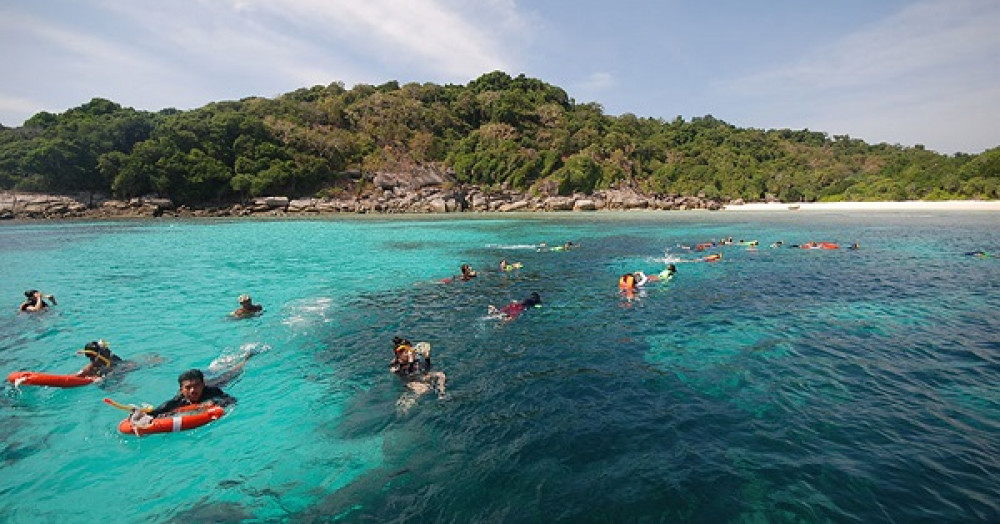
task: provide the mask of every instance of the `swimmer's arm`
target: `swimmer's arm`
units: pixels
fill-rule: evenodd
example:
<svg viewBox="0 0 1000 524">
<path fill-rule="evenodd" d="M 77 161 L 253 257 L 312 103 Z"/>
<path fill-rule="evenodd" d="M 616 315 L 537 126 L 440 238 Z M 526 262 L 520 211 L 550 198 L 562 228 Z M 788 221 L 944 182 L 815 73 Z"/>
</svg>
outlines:
<svg viewBox="0 0 1000 524">
<path fill-rule="evenodd" d="M 203 403 L 206 403 L 210 405 L 215 405 L 221 407 L 225 407 L 236 403 L 236 398 L 224 392 L 218 388 L 214 395 L 206 399 Z"/>
</svg>

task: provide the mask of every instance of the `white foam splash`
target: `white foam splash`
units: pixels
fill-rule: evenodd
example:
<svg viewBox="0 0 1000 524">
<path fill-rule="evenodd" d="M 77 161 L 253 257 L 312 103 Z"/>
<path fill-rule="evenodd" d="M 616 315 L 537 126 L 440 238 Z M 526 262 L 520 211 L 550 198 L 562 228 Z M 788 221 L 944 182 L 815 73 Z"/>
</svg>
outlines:
<svg viewBox="0 0 1000 524">
<path fill-rule="evenodd" d="M 301 300 L 290 304 L 288 314 L 282 321 L 283 324 L 290 327 L 299 327 L 317 324 L 326 323 L 328 319 L 327 315 L 335 301 L 331 298 L 327 297 L 317 297 Z"/>
<path fill-rule="evenodd" d="M 218 373 L 223 372 L 231 368 L 245 358 L 265 352 L 271 349 L 269 345 L 259 342 L 249 342 L 244 344 L 236 351 L 225 351 L 210 363 L 208 370 L 213 373 Z"/>
</svg>

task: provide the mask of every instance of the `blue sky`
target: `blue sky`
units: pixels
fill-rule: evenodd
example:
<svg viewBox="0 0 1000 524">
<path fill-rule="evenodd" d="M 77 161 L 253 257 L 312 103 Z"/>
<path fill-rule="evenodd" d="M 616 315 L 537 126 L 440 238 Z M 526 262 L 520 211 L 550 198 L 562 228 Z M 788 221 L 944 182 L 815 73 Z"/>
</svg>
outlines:
<svg viewBox="0 0 1000 524">
<path fill-rule="evenodd" d="M 493 69 L 535 77 L 565 89 L 578 102 L 599 102 L 612 116 L 626 113 L 667 119 L 712 115 L 739 127 L 809 129 L 881 143 L 923 146 L 942 153 L 977 153 L 1000 144 L 1000 0 L 717 0 L 621 0 L 614 2 L 590 0 L 9 0 L 0 6 L 0 124 L 16 126 L 38 111 L 62 112 L 99 96 L 136 109 L 195 108 L 210 102 L 256 96 L 270 97 L 311 85 L 399 82 L 463 84 Z"/>
</svg>

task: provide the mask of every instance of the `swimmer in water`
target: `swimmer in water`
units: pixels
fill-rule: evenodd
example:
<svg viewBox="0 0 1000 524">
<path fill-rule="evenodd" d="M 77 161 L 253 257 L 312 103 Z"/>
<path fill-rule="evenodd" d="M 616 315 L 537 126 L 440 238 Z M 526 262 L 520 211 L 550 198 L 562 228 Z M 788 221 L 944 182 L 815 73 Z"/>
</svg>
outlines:
<svg viewBox="0 0 1000 524">
<path fill-rule="evenodd" d="M 20 305 L 19 310 L 21 312 L 39 312 L 47 310 L 50 306 L 43 300 L 46 298 L 52 302 L 52 305 L 57 305 L 54 295 L 44 295 L 39 291 L 34 289 L 23 292 L 26 298 L 25 302 Z"/>
<path fill-rule="evenodd" d="M 243 294 L 238 297 L 238 302 L 241 306 L 230 314 L 236 318 L 246 318 L 254 316 L 261 313 L 264 308 L 258 304 L 253 304 L 251 296 L 247 294 Z"/>
<path fill-rule="evenodd" d="M 522 313 L 529 308 L 533 307 L 540 306 L 541 302 L 540 295 L 536 292 L 532 292 L 527 298 L 521 301 L 516 301 L 506 305 L 501 308 L 497 308 L 491 305 L 488 308 L 489 315 L 498 317 L 506 321 L 510 321 L 515 319 Z"/>
<path fill-rule="evenodd" d="M 404 383 L 409 391 L 397 401 L 397 406 L 404 412 L 415 403 L 418 398 L 433 389 L 437 392 L 439 398 L 443 398 L 445 391 L 446 376 L 443 372 L 431 370 L 430 344 L 426 342 L 421 342 L 414 345 L 407 339 L 397 336 L 393 340 L 393 358 L 390 362 L 390 372 L 396 374 Z"/>
<path fill-rule="evenodd" d="M 125 361 L 111 352 L 109 343 L 103 339 L 87 343 L 83 350 L 76 352 L 82 354 L 89 358 L 90 362 L 76 374 L 76 376 L 85 377 L 102 377 L 106 376 L 116 369 L 124 367 Z"/>
</svg>

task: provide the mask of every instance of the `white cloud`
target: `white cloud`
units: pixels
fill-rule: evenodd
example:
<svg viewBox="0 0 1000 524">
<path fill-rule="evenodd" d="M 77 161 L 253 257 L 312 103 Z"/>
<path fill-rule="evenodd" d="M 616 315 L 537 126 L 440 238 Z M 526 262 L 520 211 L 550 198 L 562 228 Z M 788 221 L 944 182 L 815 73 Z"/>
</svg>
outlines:
<svg viewBox="0 0 1000 524">
<path fill-rule="evenodd" d="M 255 95 L 272 96 L 304 86 L 342 81 L 349 85 L 360 82 L 377 83 L 391 79 L 463 83 L 493 69 L 510 70 L 525 39 L 528 24 L 511 0 L 488 0 L 473 4 L 459 0 L 211 0 L 190 0 L 182 2 L 122 2 L 115 0 L 99 0 L 73 10 L 78 16 L 54 16 L 50 6 L 28 4 L 0 7 L 0 46 L 9 52 L 2 67 L 8 82 L 0 87 L 0 96 L 9 99 L 35 99 L 61 111 L 97 95 L 147 110 L 168 107 L 190 108 L 212 101 Z M 25 114 L 21 103 L 21 110 L 0 108 L 0 120 L 13 125 L 39 109 L 41 103 Z"/>
<path fill-rule="evenodd" d="M 394 67 L 403 64 L 450 78 L 465 80 L 494 69 L 507 69 L 510 65 L 501 36 L 505 31 L 516 30 L 520 19 L 512 2 L 496 1 L 472 7 L 475 11 L 464 12 L 441 0 L 343 0 L 336 2 L 321 0 L 282 0 L 267 2 L 259 0 L 231 0 L 228 9 L 218 9 L 219 2 L 204 2 L 202 9 L 228 11 L 232 13 L 215 13 L 221 18 L 234 15 L 243 19 L 240 29 L 253 29 L 246 39 L 260 41 L 261 47 L 274 46 L 316 56 L 352 55 L 363 61 L 376 60 Z"/>
<path fill-rule="evenodd" d="M 749 99 L 769 99 L 772 111 L 766 118 L 787 122 L 780 127 L 794 127 L 793 121 L 806 127 L 862 137 L 870 141 L 898 142 L 906 145 L 921 143 L 932 149 L 947 152 L 962 150 L 973 152 L 1000 144 L 1000 130 L 981 130 L 980 120 L 1000 120 L 1000 70 L 996 67 L 1000 44 L 995 28 L 1000 27 L 1000 4 L 991 0 L 927 0 L 910 5 L 892 17 L 831 44 L 820 53 L 804 58 L 798 63 L 729 82 L 720 90 L 729 95 Z M 961 145 L 972 144 L 975 151 Z"/>
<path fill-rule="evenodd" d="M 940 68 L 954 68 L 956 64 L 973 64 L 982 59 L 996 59 L 1000 50 L 1000 40 L 996 36 L 996 28 L 1000 26 L 1000 5 L 987 0 L 930 0 L 913 5 L 879 25 L 851 35 L 829 46 L 820 53 L 792 66 L 744 79 L 743 87 L 757 86 L 768 89 L 781 84 L 825 89 L 892 84 L 899 79 L 935 71 Z"/>
</svg>

